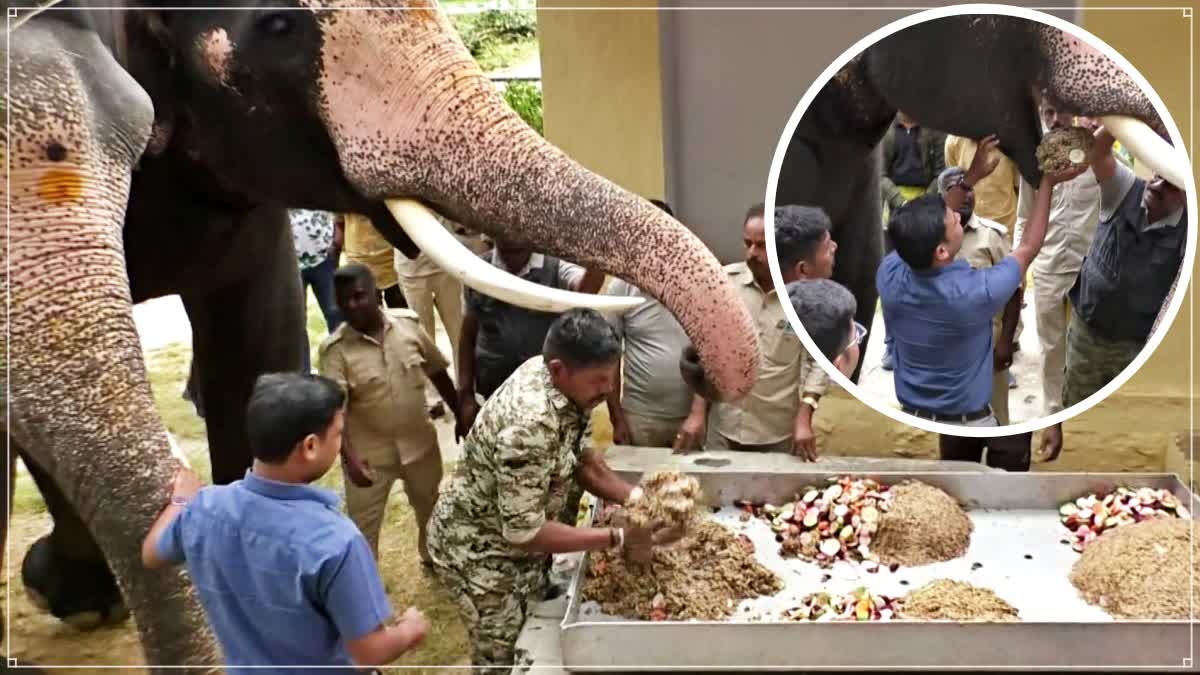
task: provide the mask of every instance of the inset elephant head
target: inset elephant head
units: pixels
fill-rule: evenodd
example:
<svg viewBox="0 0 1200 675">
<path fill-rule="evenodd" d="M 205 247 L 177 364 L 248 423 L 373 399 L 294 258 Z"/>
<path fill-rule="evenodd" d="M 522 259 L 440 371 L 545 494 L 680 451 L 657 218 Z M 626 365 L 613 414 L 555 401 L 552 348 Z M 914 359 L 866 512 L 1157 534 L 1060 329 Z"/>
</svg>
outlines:
<svg viewBox="0 0 1200 675">
<path fill-rule="evenodd" d="M 900 30 L 870 46 L 826 86 L 838 88 L 849 82 L 859 109 L 871 111 L 875 140 L 882 136 L 892 114 L 899 108 L 926 127 L 975 139 L 994 133 L 1000 137 L 1000 149 L 1013 159 L 1025 180 L 1036 186 L 1042 177 L 1034 154 L 1042 135 L 1037 108 L 1044 93 L 1062 110 L 1088 117 L 1121 116 L 1139 120 L 1166 139 L 1166 128 L 1146 94 L 1116 62 L 1073 35 L 1048 24 L 1009 15 L 965 14 L 929 20 Z M 1150 165 L 1176 167 L 1180 162 L 1176 155 L 1164 156 L 1166 143 L 1145 143 L 1146 135 L 1122 125 L 1117 137 Z"/>
</svg>

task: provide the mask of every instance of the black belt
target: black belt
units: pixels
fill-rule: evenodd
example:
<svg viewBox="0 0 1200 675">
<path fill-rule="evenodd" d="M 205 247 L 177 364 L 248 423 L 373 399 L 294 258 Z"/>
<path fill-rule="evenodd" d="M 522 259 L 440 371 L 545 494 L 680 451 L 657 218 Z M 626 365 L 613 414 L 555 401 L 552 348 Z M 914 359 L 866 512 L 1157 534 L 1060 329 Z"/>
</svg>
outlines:
<svg viewBox="0 0 1200 675">
<path fill-rule="evenodd" d="M 902 411 L 920 418 L 936 422 L 941 421 L 966 423 L 986 418 L 993 414 L 991 407 L 989 405 L 981 410 L 972 413 L 956 415 L 951 415 L 939 414 L 913 408 L 906 406 L 902 406 Z"/>
</svg>

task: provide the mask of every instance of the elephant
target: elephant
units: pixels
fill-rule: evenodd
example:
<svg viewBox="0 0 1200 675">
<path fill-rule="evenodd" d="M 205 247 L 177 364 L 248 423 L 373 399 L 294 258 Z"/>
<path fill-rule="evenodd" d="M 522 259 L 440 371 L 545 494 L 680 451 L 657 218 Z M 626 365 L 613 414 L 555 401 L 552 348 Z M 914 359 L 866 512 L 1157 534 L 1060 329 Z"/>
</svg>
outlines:
<svg viewBox="0 0 1200 675">
<path fill-rule="evenodd" d="M 900 109 L 926 127 L 978 140 L 991 133 L 999 135 L 999 149 L 1014 161 L 1025 181 L 1038 186 L 1041 176 L 1035 153 L 1042 136 L 1037 110 L 1039 97 L 1046 94 L 1063 109 L 1085 117 L 1121 116 L 1139 120 L 1165 138 L 1165 127 L 1147 96 L 1115 62 L 1074 36 L 1048 24 L 1010 15 L 966 14 L 928 20 L 887 36 L 851 59 L 823 85 L 799 120 L 781 161 L 774 202 L 823 207 L 833 223 L 833 238 L 842 243 L 836 254 L 834 278 L 856 294 L 858 322 L 870 327 L 878 299 L 874 276 L 882 258 L 881 204 L 879 198 L 880 142 Z M 1192 172 L 1178 157 L 1164 158 L 1166 144 L 1139 144 L 1135 137 L 1117 138 L 1158 169 L 1188 176 Z M 851 379 L 857 382 L 862 362 Z"/>
<path fill-rule="evenodd" d="M 654 205 L 584 168 L 532 130 L 504 102 L 467 51 L 442 9 L 431 0 L 299 0 L 240 3 L 241 9 L 165 8 L 170 3 L 75 0 L 18 17 L 10 41 L 12 103 L 2 149 L 11 162 L 11 229 L 0 264 L 11 271 L 2 290 L 12 301 L 4 433 L 33 476 L 56 523 L 52 534 L 37 543 L 22 570 L 32 592 L 60 618 L 135 619 L 148 664 L 214 668 L 220 655 L 183 571 L 147 571 L 140 566 L 140 541 L 169 497 L 171 480 L 187 457 L 175 450 L 155 407 L 132 314 L 133 304 L 174 293 L 182 297 L 190 322 L 215 484 L 238 480 L 251 464 L 244 424 L 244 406 L 258 374 L 300 368 L 303 306 L 286 210 L 291 207 L 364 214 L 390 243 L 411 259 L 422 248 L 443 257 L 467 284 L 505 299 L 546 307 L 509 277 L 471 267 L 469 250 L 443 251 L 431 211 L 493 237 L 501 237 L 629 281 L 669 307 L 693 342 L 717 395 L 734 401 L 752 388 L 760 356 L 752 321 L 716 258 L 695 235 Z M 585 296 L 551 301 L 602 305 L 605 297 Z"/>
</svg>

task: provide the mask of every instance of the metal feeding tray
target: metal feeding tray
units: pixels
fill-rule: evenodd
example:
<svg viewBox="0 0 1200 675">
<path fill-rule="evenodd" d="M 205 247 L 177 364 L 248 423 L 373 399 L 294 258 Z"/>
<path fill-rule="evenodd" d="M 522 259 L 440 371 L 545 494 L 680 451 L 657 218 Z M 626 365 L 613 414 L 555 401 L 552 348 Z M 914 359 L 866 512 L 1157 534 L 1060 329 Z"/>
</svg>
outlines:
<svg viewBox="0 0 1200 675">
<path fill-rule="evenodd" d="M 967 554 L 956 560 L 871 574 L 851 563 L 840 562 L 827 570 L 801 560 L 780 558 L 773 531 L 761 520 L 740 521 L 733 501 L 779 504 L 790 502 L 805 485 L 822 485 L 840 473 L 804 471 L 769 473 L 706 471 L 693 474 L 701 483 L 706 505 L 722 509 L 712 517 L 755 541 L 757 559 L 782 577 L 786 587 L 775 596 L 744 601 L 731 618 L 721 621 L 643 621 L 602 615 L 596 603 L 583 603 L 580 592 L 589 564 L 586 554 L 573 575 L 561 631 L 562 664 L 570 671 L 825 669 L 868 668 L 975 668 L 1128 670 L 1133 668 L 1190 669 L 1193 646 L 1192 622 L 1181 620 L 1117 620 L 1083 599 L 1068 579 L 1078 554 L 1062 542 L 1069 532 L 1059 523 L 1058 505 L 1090 493 L 1104 493 L 1119 487 L 1168 489 L 1195 514 L 1200 508 L 1197 498 L 1174 474 L 1090 474 L 959 472 L 848 472 L 853 476 L 892 485 L 911 478 L 940 488 L 961 502 L 975 525 Z M 778 611 L 808 592 L 852 590 L 861 584 L 876 594 L 900 596 L 936 578 L 956 579 L 991 589 L 1020 612 L 1020 620 L 1008 622 L 917 621 L 866 622 L 799 622 L 779 620 Z M 593 522 L 603 504 L 594 504 L 586 521 Z M 638 480 L 638 473 L 622 472 L 626 480 Z"/>
</svg>

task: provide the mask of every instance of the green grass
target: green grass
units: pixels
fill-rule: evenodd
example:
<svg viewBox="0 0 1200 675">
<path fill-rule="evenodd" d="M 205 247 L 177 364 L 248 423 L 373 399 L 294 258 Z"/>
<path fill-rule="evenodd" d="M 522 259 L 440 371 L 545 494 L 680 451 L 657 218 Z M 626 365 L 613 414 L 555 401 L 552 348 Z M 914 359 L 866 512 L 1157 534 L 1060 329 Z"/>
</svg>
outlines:
<svg viewBox="0 0 1200 675">
<path fill-rule="evenodd" d="M 380 543 L 380 572 L 388 587 L 393 610 L 399 614 L 412 605 L 424 612 L 430 628 L 422 645 L 398 661 L 396 665 L 454 665 L 467 663 L 469 659 L 467 641 L 454 604 L 433 578 L 422 572 L 416 547 L 416 524 L 401 485 L 397 483 L 392 493 Z M 187 379 L 191 351 L 188 345 L 179 343 L 148 353 L 146 363 L 156 405 L 164 422 L 203 479 L 211 480 L 211 472 L 203 420 L 195 416 L 192 404 L 180 397 Z M 25 474 L 18 477 L 13 504 L 14 533 L 32 529 L 17 525 L 48 521 L 42 500 L 32 480 Z M 41 645 L 40 652 L 61 654 L 62 663 L 96 665 L 107 663 L 127 663 L 141 654 L 116 655 L 100 651 L 94 656 L 74 649 L 75 640 L 69 631 L 55 634 L 54 640 L 63 644 Z M 307 323 L 314 368 L 317 348 L 326 334 L 324 319 L 310 293 Z M 340 469 L 336 465 L 316 485 L 344 494 Z M 33 541 L 22 541 L 15 537 L 12 543 L 15 560 L 23 557 L 25 548 Z M 14 640 L 20 645 L 20 628 L 14 624 Z M 121 628 L 133 634 L 135 629 L 131 621 Z M 454 468 L 448 465 L 444 472 L 448 477 Z M 45 530 L 37 526 L 37 535 Z"/>
</svg>

